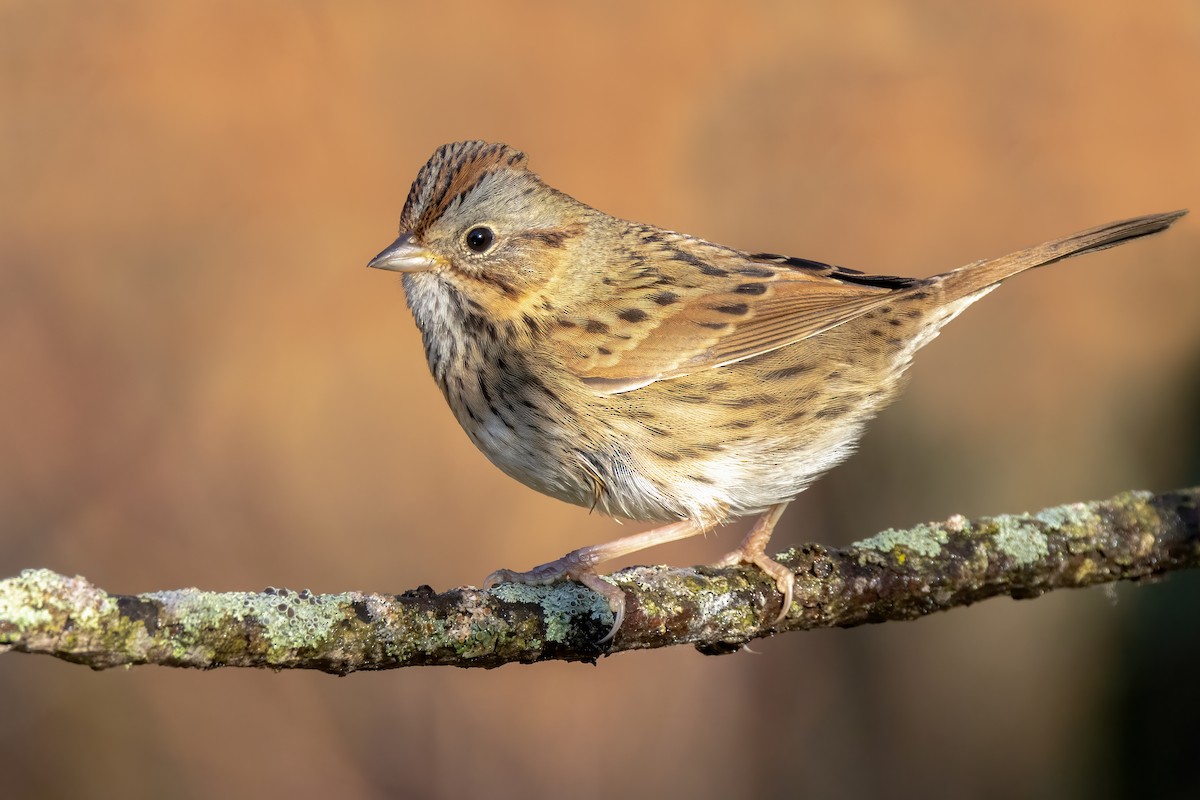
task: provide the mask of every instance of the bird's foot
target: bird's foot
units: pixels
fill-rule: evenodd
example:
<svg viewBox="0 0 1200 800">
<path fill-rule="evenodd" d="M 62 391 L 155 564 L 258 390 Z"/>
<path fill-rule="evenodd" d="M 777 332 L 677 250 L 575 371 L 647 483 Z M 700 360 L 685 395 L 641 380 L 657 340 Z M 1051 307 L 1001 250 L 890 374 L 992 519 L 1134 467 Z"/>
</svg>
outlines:
<svg viewBox="0 0 1200 800">
<path fill-rule="evenodd" d="M 605 580 L 595 569 L 598 564 L 657 545 L 678 540 L 702 533 L 710 526 L 685 519 L 656 528 L 634 534 L 606 543 L 577 549 L 557 560 L 534 568 L 526 572 L 517 572 L 505 569 L 495 571 L 485 579 L 484 586 L 490 588 L 500 583 L 509 582 L 531 585 L 546 585 L 564 579 L 577 581 L 603 596 L 614 616 L 613 627 L 598 643 L 611 641 L 625 618 L 626 596 L 624 591 Z"/>
<path fill-rule="evenodd" d="M 777 587 L 783 598 L 781 609 L 771 624 L 778 624 L 786 618 L 791 608 L 794 594 L 795 578 L 794 573 L 787 567 L 766 555 L 765 549 L 775 525 L 787 504 L 785 503 L 773 507 L 757 520 L 738 548 L 716 562 L 714 566 L 727 567 L 749 564 L 756 566 L 775 580 Z"/>
<path fill-rule="evenodd" d="M 598 574 L 595 568 L 597 561 L 593 552 L 595 548 L 582 548 L 554 561 L 543 564 L 525 572 L 503 569 L 495 570 L 484 579 L 484 588 L 488 589 L 502 583 L 513 583 L 538 586 L 551 584 L 564 579 L 576 581 L 603 596 L 614 616 L 614 621 L 610 630 L 598 643 L 602 644 L 612 639 L 624 620 L 626 601 L 625 593 Z"/>
</svg>

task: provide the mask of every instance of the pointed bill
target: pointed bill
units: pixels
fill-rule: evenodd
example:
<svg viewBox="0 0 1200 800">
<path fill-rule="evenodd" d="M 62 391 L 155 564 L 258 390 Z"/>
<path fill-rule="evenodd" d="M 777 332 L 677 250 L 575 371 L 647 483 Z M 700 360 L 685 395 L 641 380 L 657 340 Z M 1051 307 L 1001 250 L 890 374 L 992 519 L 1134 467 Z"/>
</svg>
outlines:
<svg viewBox="0 0 1200 800">
<path fill-rule="evenodd" d="M 413 242 L 411 233 L 404 233 L 368 263 L 367 267 L 403 272 L 409 272 L 420 271 L 432 268 L 437 262 L 433 254 L 421 246 Z"/>
</svg>

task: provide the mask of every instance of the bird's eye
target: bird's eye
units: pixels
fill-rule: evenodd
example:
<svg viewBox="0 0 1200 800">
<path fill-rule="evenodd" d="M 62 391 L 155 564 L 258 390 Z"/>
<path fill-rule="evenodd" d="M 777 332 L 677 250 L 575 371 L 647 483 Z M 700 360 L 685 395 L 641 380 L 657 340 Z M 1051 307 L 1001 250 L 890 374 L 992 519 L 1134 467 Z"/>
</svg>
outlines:
<svg viewBox="0 0 1200 800">
<path fill-rule="evenodd" d="M 487 227 L 479 226 L 471 229 L 466 235 L 466 243 L 468 248 L 475 253 L 484 253 L 492 246 L 495 236 L 492 230 Z"/>
</svg>

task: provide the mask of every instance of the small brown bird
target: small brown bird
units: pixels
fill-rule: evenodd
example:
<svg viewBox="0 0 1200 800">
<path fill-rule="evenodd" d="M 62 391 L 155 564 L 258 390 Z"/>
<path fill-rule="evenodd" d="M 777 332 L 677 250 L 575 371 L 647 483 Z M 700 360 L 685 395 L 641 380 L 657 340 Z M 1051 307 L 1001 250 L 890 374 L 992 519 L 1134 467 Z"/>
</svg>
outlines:
<svg viewBox="0 0 1200 800">
<path fill-rule="evenodd" d="M 867 421 L 895 397 L 913 355 L 964 309 L 1019 272 L 1165 230 L 1186 210 L 1115 222 L 1019 252 L 922 279 L 872 275 L 799 258 L 743 252 L 675 232 L 608 216 L 550 187 L 526 167 L 526 155 L 503 144 L 468 141 L 441 146 L 419 171 L 402 211 L 399 238 L 368 265 L 403 272 L 404 291 L 423 338 L 430 371 L 466 433 L 493 463 L 518 480 L 546 494 L 619 517 L 670 524 L 604 544 L 582 548 L 527 572 L 496 570 L 485 583 L 543 584 L 569 577 L 604 595 L 615 617 L 610 639 L 624 620 L 625 594 L 595 572 L 599 563 L 655 545 L 700 534 L 736 516 L 761 515 L 739 547 L 718 564 L 754 563 L 774 579 L 783 597 L 776 623 L 786 617 L 792 602 L 794 574 L 764 552 L 773 528 L 789 502 L 817 477 L 849 456 Z"/>
</svg>

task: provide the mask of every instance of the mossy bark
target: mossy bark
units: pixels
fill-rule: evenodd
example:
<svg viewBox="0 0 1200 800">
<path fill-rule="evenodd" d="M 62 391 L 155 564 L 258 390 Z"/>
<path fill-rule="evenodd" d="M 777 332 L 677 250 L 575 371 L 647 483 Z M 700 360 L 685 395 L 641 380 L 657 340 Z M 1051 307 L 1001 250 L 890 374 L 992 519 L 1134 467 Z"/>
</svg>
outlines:
<svg viewBox="0 0 1200 800">
<path fill-rule="evenodd" d="M 731 653 L 750 640 L 786 631 L 911 619 L 1002 594 L 1024 600 L 1052 590 L 1123 580 L 1138 580 L 1200 565 L 1200 487 L 1166 493 L 1128 492 L 1108 500 L 1050 508 L 1033 515 L 991 517 L 972 521 L 958 516 L 906 530 L 890 530 L 840 550 L 807 544 L 776 557 L 797 573 L 796 597 L 786 620 L 774 626 L 780 600 L 772 581 L 754 568 L 631 568 L 611 577 L 628 595 L 627 617 L 612 642 L 597 644 L 612 624 L 611 614 L 601 597 L 572 582 L 537 588 L 507 584 L 485 591 L 465 587 L 438 594 L 425 586 L 396 595 L 353 592 L 326 596 L 274 588 L 260 593 L 213 593 L 189 588 L 131 596 L 109 594 L 80 577 L 69 578 L 47 570 L 30 570 L 0 582 L 0 650 L 47 654 L 100 669 L 132 663 L 207 668 L 226 666 L 317 669 L 335 674 L 421 665 L 488 667 L 553 659 L 591 661 L 611 652 L 689 644 L 708 654 Z"/>
</svg>

